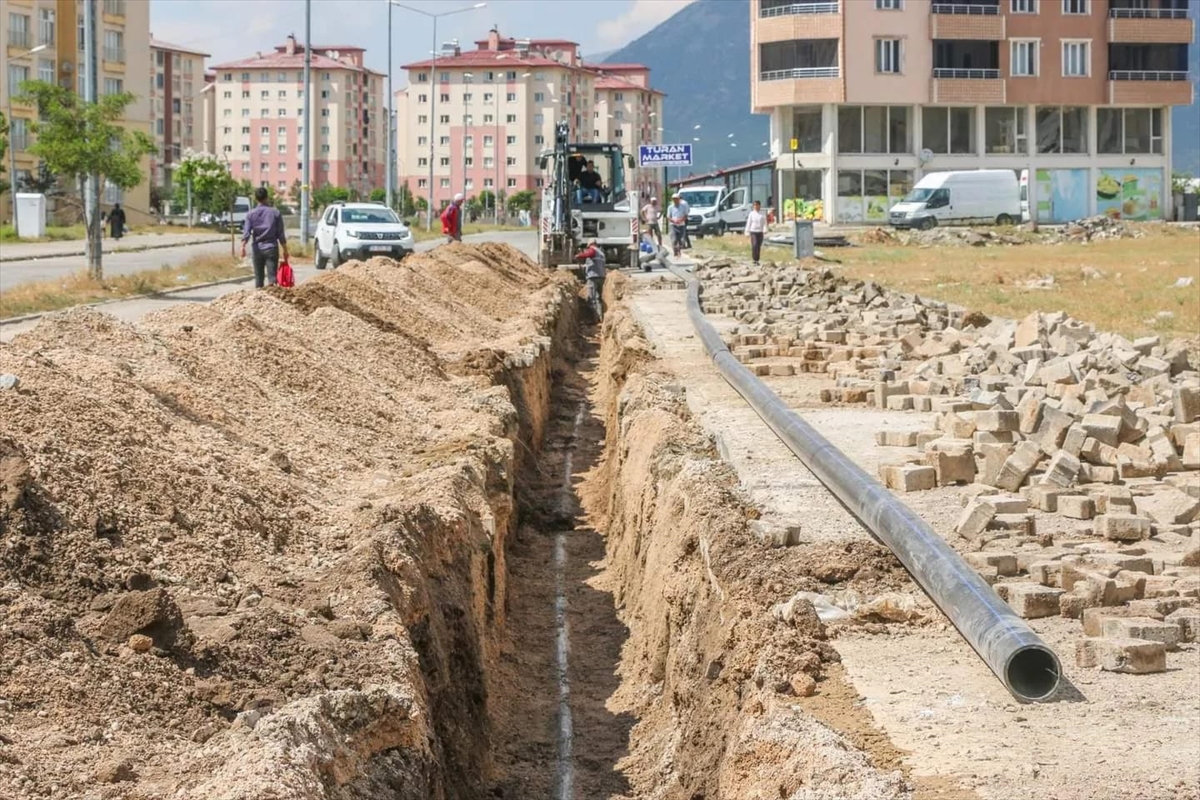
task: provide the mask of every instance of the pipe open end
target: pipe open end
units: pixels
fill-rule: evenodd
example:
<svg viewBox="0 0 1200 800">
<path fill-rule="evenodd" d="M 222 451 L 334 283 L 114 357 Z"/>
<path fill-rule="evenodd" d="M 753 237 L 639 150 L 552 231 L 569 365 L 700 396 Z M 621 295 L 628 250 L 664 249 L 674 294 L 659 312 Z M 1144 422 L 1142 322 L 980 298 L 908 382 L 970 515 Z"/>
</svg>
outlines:
<svg viewBox="0 0 1200 800">
<path fill-rule="evenodd" d="M 1006 679 L 1011 691 L 1021 700 L 1032 702 L 1047 700 L 1056 692 L 1061 678 L 1061 665 L 1053 652 L 1043 647 L 1031 646 L 1019 650 L 1010 658 L 1006 670 Z"/>
</svg>

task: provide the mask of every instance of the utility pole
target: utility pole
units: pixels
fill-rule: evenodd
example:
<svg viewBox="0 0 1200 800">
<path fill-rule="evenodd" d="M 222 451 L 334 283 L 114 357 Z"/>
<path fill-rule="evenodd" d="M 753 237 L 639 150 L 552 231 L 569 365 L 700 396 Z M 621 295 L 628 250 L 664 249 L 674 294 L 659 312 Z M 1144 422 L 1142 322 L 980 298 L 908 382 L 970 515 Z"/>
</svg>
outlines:
<svg viewBox="0 0 1200 800">
<path fill-rule="evenodd" d="M 392 5 L 389 1 L 387 5 L 388 16 L 387 23 L 387 38 L 388 42 L 387 51 L 388 64 L 387 79 L 388 103 L 388 139 L 385 149 L 387 159 L 386 180 L 386 204 L 389 209 L 393 208 L 393 192 L 394 188 L 393 167 L 395 161 L 393 121 L 395 115 L 393 81 L 393 55 L 392 44 L 393 40 Z"/>
<path fill-rule="evenodd" d="M 465 85 L 464 92 L 463 137 L 463 162 L 462 191 L 465 205 L 468 190 L 467 186 L 468 164 L 469 153 L 473 146 L 473 136 L 470 132 L 473 127 L 469 109 L 470 101 L 469 102 L 470 93 L 466 90 L 473 82 L 473 74 L 467 71 L 463 76 Z M 467 142 L 471 142 L 470 147 Z"/>
<path fill-rule="evenodd" d="M 310 233 L 311 176 L 310 171 L 311 155 L 310 144 L 313 140 L 311 129 L 311 96 L 312 92 L 311 75 L 311 0 L 305 0 L 305 48 L 303 78 L 304 82 L 303 125 L 304 134 L 301 141 L 302 147 L 302 180 L 300 204 L 300 220 L 302 245 L 307 246 Z"/>
<path fill-rule="evenodd" d="M 93 172 L 88 175 L 85 186 L 85 215 L 87 223 L 88 242 L 87 255 L 89 274 L 95 280 L 103 279 L 101 236 L 99 216 L 99 193 L 98 176 Z M 85 104 L 95 105 L 98 98 L 97 12 L 97 0 L 83 0 L 84 12 L 84 34 Z"/>
</svg>

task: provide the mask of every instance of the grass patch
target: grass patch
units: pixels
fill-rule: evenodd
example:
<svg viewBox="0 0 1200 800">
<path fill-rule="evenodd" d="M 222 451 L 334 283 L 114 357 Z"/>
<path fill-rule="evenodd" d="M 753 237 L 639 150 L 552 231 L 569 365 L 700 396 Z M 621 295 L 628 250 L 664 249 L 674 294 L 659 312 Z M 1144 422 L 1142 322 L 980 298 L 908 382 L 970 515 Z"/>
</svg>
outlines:
<svg viewBox="0 0 1200 800">
<path fill-rule="evenodd" d="M 102 281 L 91 280 L 85 273 L 76 273 L 63 280 L 39 282 L 19 285 L 0 294 L 0 319 L 56 310 L 108 300 L 151 294 L 169 289 L 175 289 L 252 274 L 250 270 L 242 266 L 241 261 L 226 255 L 206 255 L 194 257 L 176 267 L 165 266 L 159 269 L 108 278 Z"/>
<path fill-rule="evenodd" d="M 1097 241 L 1092 243 L 1036 244 L 979 248 L 963 247 L 869 246 L 825 249 L 822 253 L 843 262 L 834 268 L 848 277 L 874 280 L 888 287 L 955 303 L 991 316 L 1020 318 L 1034 311 L 1063 311 L 1100 329 L 1132 337 L 1155 334 L 1171 337 L 1196 337 L 1200 332 L 1200 231 L 1163 226 L 1146 226 L 1143 238 Z M 717 253 L 749 259 L 749 245 L 744 236 L 695 240 L 697 255 Z M 766 260 L 791 261 L 791 248 L 768 247 L 763 250 Z M 1029 289 L 1027 282 L 1053 276 L 1052 289 Z M 1176 280 L 1191 276 L 1193 284 L 1185 288 L 1174 288 Z"/>
<path fill-rule="evenodd" d="M 83 225 L 61 226 L 47 226 L 43 237 L 32 239 L 18 239 L 15 229 L 12 225 L 1 225 L 0 230 L 0 243 L 18 243 L 84 240 L 86 236 L 86 230 Z"/>
</svg>

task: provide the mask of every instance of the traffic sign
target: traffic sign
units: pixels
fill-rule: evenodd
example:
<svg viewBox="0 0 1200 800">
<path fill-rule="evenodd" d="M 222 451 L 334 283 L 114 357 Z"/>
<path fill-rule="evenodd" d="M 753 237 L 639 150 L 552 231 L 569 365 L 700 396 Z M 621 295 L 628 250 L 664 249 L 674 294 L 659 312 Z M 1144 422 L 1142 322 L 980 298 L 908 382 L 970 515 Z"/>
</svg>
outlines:
<svg viewBox="0 0 1200 800">
<path fill-rule="evenodd" d="M 663 144 L 661 145 L 640 145 L 638 157 L 640 167 L 683 167 L 692 165 L 692 144 Z"/>
</svg>

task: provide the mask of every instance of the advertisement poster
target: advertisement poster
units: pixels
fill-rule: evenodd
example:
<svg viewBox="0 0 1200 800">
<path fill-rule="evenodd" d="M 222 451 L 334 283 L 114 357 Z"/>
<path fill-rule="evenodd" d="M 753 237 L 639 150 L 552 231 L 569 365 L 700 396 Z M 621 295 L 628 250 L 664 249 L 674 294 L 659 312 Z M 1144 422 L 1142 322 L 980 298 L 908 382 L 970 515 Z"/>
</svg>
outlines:
<svg viewBox="0 0 1200 800">
<path fill-rule="evenodd" d="M 785 199 L 783 205 L 784 222 L 791 222 L 797 219 L 804 220 L 821 221 L 824 217 L 824 210 L 823 201 L 819 199 L 810 201 L 802 199 Z"/>
<path fill-rule="evenodd" d="M 867 221 L 881 223 L 886 223 L 888 220 L 888 212 L 890 208 L 891 202 L 887 196 L 869 196 L 865 198 L 867 207 L 866 216 Z"/>
<path fill-rule="evenodd" d="M 852 196 L 839 196 L 837 199 L 837 221 L 840 223 L 847 223 L 862 222 L 864 218 L 863 197 L 859 195 Z"/>
<path fill-rule="evenodd" d="M 1036 200 L 1038 208 L 1037 221 L 1047 223 L 1060 223 L 1078 220 L 1089 216 L 1088 169 L 1036 169 Z"/>
<path fill-rule="evenodd" d="M 1096 183 L 1097 213 L 1116 219 L 1136 221 L 1161 218 L 1163 190 L 1162 171 L 1153 169 L 1118 169 L 1100 169 Z"/>
</svg>

